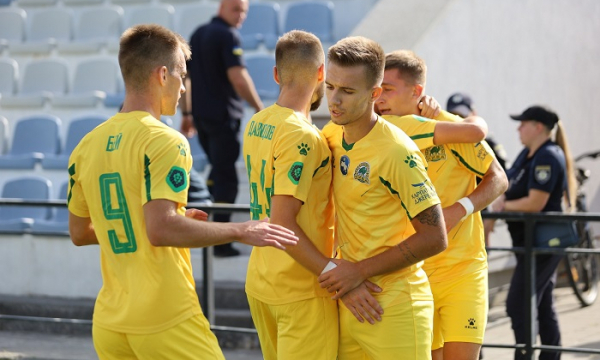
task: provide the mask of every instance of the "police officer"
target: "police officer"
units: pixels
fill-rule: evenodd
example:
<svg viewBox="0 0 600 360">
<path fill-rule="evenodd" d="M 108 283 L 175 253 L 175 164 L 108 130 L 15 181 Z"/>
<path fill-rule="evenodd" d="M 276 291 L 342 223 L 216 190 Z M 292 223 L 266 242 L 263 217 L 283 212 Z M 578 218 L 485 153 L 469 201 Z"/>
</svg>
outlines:
<svg viewBox="0 0 600 360">
<path fill-rule="evenodd" d="M 532 106 L 519 115 L 511 115 L 511 118 L 521 122 L 518 129 L 521 142 L 525 147 L 507 173 L 510 184 L 508 189 L 499 202 L 493 204 L 493 211 L 537 212 L 562 211 L 563 194 L 570 193 L 567 199 L 574 199 L 575 193 L 568 190 L 571 184 L 575 185 L 574 178 L 569 175 L 572 165 L 564 131 L 556 113 L 546 107 L 540 106 Z M 542 344 L 557 346 L 561 345 L 561 336 L 552 293 L 556 282 L 556 269 L 562 257 L 561 255 L 539 255 L 535 258 L 538 330 Z M 526 317 L 524 304 L 528 304 L 524 296 L 526 274 L 524 270 L 524 254 L 516 254 L 517 265 L 513 274 L 507 299 L 507 312 L 511 320 L 516 342 L 525 343 L 528 336 L 525 326 Z M 524 223 L 520 221 L 507 221 L 508 227 L 514 247 L 523 247 L 525 239 Z M 540 360 L 560 359 L 560 352 L 540 352 Z M 551 131 L 557 126 L 556 143 L 551 140 Z M 515 359 L 525 359 L 518 349 L 515 353 Z"/>
</svg>

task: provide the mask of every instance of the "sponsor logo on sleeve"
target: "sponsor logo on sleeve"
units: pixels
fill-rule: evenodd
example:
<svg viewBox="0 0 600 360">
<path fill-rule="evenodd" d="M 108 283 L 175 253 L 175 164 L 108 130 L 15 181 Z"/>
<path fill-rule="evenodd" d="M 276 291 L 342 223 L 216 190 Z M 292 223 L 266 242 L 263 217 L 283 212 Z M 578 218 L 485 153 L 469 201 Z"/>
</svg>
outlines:
<svg viewBox="0 0 600 360">
<path fill-rule="evenodd" d="M 423 182 L 415 184 L 411 184 L 414 192 L 410 195 L 413 200 L 415 205 L 416 205 L 431 198 L 435 193 L 435 191 L 431 184 L 429 184 L 428 180 L 423 181 Z"/>
</svg>

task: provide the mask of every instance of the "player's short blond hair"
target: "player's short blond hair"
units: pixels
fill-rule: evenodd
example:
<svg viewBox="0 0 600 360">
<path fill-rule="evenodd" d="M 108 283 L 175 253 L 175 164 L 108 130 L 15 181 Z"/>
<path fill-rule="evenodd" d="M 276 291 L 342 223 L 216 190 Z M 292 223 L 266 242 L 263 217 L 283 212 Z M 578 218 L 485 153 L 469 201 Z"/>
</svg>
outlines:
<svg viewBox="0 0 600 360">
<path fill-rule="evenodd" d="M 397 50 L 386 55 L 385 66 L 385 70 L 398 69 L 400 76 L 406 83 L 413 85 L 419 84 L 425 86 L 427 71 L 427 67 L 424 60 L 417 56 L 413 51 L 407 50 Z"/>
<path fill-rule="evenodd" d="M 314 34 L 305 31 L 297 30 L 293 30 L 280 37 L 276 45 L 275 54 L 276 65 L 280 82 L 284 84 L 294 80 L 299 76 L 311 75 L 315 73 L 324 62 L 324 54 L 321 42 Z"/>
<path fill-rule="evenodd" d="M 178 34 L 162 26 L 154 24 L 144 24 L 132 27 L 126 30 L 122 35 L 120 39 L 120 45 L 118 59 L 122 74 L 125 84 L 135 90 L 143 90 L 148 83 L 149 77 L 152 71 L 160 66 L 165 66 L 172 72 L 177 63 L 177 54 L 179 50 L 183 51 L 186 61 L 191 57 L 191 51 L 189 46 L 185 40 Z"/>
<path fill-rule="evenodd" d="M 385 63 L 385 54 L 383 48 L 376 42 L 367 38 L 359 36 L 348 37 L 341 40 L 329 48 L 328 55 L 328 60 L 333 63 L 342 67 L 359 66 L 364 66 L 366 70 L 367 79 L 369 86 L 379 86 L 383 78 L 384 67 Z"/>
</svg>

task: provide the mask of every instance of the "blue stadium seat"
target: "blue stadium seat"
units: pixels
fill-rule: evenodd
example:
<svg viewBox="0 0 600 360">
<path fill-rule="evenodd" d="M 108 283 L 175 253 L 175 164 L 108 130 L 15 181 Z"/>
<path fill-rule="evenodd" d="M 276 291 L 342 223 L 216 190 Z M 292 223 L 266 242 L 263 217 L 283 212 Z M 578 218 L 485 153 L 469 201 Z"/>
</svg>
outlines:
<svg viewBox="0 0 600 360">
<path fill-rule="evenodd" d="M 74 119 L 70 122 L 67 134 L 66 143 L 64 151 L 59 154 L 47 154 L 41 161 L 42 167 L 46 169 L 62 169 L 66 170 L 68 166 L 68 161 L 70 154 L 84 136 L 107 119 L 106 117 L 98 116 L 92 115 L 94 116 L 85 116 Z"/>
<path fill-rule="evenodd" d="M 27 232 L 31 230 L 33 223 L 37 220 L 48 220 L 52 211 L 49 207 L 31 206 L 20 206 L 2 205 L 0 208 L 0 232 Z M 13 198 L 31 200 L 49 200 L 52 186 L 50 180 L 37 176 L 24 176 L 11 179 L 4 184 L 2 191 L 2 198 Z"/>
<path fill-rule="evenodd" d="M 36 162 L 40 161 L 44 158 L 45 154 L 55 155 L 60 153 L 60 130 L 61 122 L 59 118 L 49 115 L 39 115 L 21 119 L 16 122 L 14 134 L 12 138 L 12 143 L 8 154 L 0 156 L 0 169 L 33 169 Z"/>
<path fill-rule="evenodd" d="M 11 4 L 12 2 L 12 0 L 0 0 L 0 6 L 7 6 Z"/>
<path fill-rule="evenodd" d="M 73 14 L 72 9 L 54 6 L 42 8 L 33 12 L 31 17 L 28 35 L 25 43 L 10 46 L 11 53 L 48 53 L 59 44 L 64 43 L 68 43 L 72 40 L 73 34 Z"/>
<path fill-rule="evenodd" d="M 251 3 L 249 6 L 248 16 L 244 22 L 240 30 L 243 49 L 256 49 L 262 41 L 268 49 L 274 49 L 279 35 L 279 14 L 280 8 L 277 3 Z"/>
<path fill-rule="evenodd" d="M 31 228 L 31 232 L 35 234 L 57 234 L 68 235 L 68 226 L 69 212 L 67 207 L 58 207 L 52 209 L 50 219 L 35 219 Z M 68 186 L 69 182 L 67 181 L 62 184 L 59 191 L 58 199 L 63 200 L 67 199 Z"/>
<path fill-rule="evenodd" d="M 8 120 L 0 115 L 0 155 L 5 155 L 8 149 L 8 143 L 9 143 L 8 139 L 9 129 Z"/>
<path fill-rule="evenodd" d="M 289 5 L 286 15 L 284 29 L 284 33 L 295 29 L 304 30 L 313 33 L 323 42 L 334 42 L 333 29 L 333 3 L 326 1 L 299 1 Z"/>
<path fill-rule="evenodd" d="M 73 52 L 93 53 L 97 52 L 103 47 L 113 50 L 118 49 L 119 41 L 121 35 L 123 31 L 123 10 L 120 6 L 108 5 L 83 8 L 76 19 L 76 24 L 74 34 L 74 40 L 70 43 L 62 43 L 58 45 L 59 52 L 64 52 L 68 53 Z"/>
<path fill-rule="evenodd" d="M 204 151 L 200 145 L 197 134 L 188 139 L 190 146 L 190 151 L 192 155 L 193 161 L 193 168 L 199 172 L 203 172 L 205 168 L 208 163 L 208 158 Z"/>
<path fill-rule="evenodd" d="M 173 6 L 169 4 L 151 4 L 149 5 L 141 6 L 130 10 L 126 15 L 125 28 L 131 27 L 135 25 L 149 23 L 158 24 L 173 30 L 174 15 L 175 11 Z"/>
<path fill-rule="evenodd" d="M 17 88 L 18 78 L 18 63 L 14 59 L 6 58 L 0 58 L 0 79 L 3 79 L 0 82 L 0 96 L 14 96 L 16 92 Z"/>
<path fill-rule="evenodd" d="M 276 99 L 279 94 L 279 86 L 275 81 L 273 77 L 273 71 L 275 64 L 275 57 L 271 54 L 253 54 L 246 57 L 245 60 L 247 69 L 253 81 L 257 91 L 261 99 Z"/>
<path fill-rule="evenodd" d="M 0 45 L 10 48 L 13 44 L 20 44 L 25 41 L 26 27 L 26 13 L 23 9 L 11 7 L 0 8 Z"/>
<path fill-rule="evenodd" d="M 69 75 L 68 66 L 65 60 L 52 58 L 38 60 L 33 60 L 25 66 L 20 91 L 14 96 L 2 96 L 0 103 L 2 107 L 22 107 L 26 108 L 33 107 L 41 107 L 55 95 L 63 95 L 68 92 L 69 80 Z"/>
</svg>

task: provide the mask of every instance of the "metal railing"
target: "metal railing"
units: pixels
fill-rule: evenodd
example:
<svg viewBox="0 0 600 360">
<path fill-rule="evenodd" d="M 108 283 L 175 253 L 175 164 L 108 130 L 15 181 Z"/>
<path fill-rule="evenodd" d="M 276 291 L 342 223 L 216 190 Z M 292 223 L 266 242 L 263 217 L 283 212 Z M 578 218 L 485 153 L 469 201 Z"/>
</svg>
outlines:
<svg viewBox="0 0 600 360">
<path fill-rule="evenodd" d="M 579 213 L 575 214 L 553 213 L 524 213 L 503 212 L 499 213 L 482 213 L 483 218 L 500 219 L 525 222 L 525 247 L 488 247 L 486 251 L 505 251 L 524 254 L 524 267 L 527 274 L 525 285 L 525 297 L 530 305 L 526 309 L 526 327 L 529 337 L 525 344 L 504 344 L 484 343 L 482 347 L 521 349 L 524 355 L 529 359 L 534 359 L 535 350 L 577 353 L 600 354 L 600 349 L 582 348 L 556 346 L 536 345 L 537 334 L 535 329 L 536 317 L 535 267 L 534 256 L 541 254 L 591 253 L 600 255 L 600 249 L 561 248 L 557 249 L 549 248 L 535 248 L 533 244 L 534 224 L 539 221 L 572 221 L 595 222 L 600 221 L 600 213 Z M 213 256 L 212 247 L 202 249 L 202 283 L 203 287 L 201 304 L 205 315 L 211 324 L 214 324 L 215 305 L 214 301 L 215 297 L 213 274 Z M 200 209 L 210 214 L 219 213 L 249 212 L 250 205 L 189 203 L 187 207 Z M 0 199 L 0 205 L 66 207 L 65 200 L 34 201 L 19 199 Z M 0 314 L 0 319 L 90 324 L 92 320 L 49 318 Z M 211 330 L 256 334 L 256 329 L 238 327 L 211 325 Z"/>
</svg>

